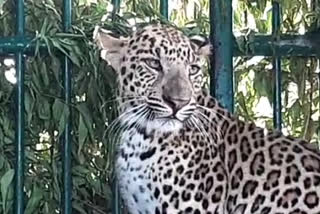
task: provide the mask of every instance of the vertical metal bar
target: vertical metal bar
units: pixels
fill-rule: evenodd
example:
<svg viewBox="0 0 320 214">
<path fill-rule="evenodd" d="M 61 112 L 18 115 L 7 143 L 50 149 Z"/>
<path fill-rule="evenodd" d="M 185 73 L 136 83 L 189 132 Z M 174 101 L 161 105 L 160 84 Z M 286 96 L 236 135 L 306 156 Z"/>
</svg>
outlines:
<svg viewBox="0 0 320 214">
<path fill-rule="evenodd" d="M 24 186 L 24 166 L 25 162 L 24 147 L 24 125 L 25 121 L 24 114 L 24 60 L 22 52 L 18 52 L 15 57 L 16 59 L 17 84 L 16 86 L 17 88 L 16 93 L 17 91 L 16 104 L 17 113 L 16 128 L 16 140 L 15 151 L 16 155 L 15 170 L 15 184 L 14 205 L 15 203 L 14 210 L 15 214 L 24 214 L 24 194 L 23 190 Z M 17 0 L 16 3 L 17 18 L 16 21 L 16 28 L 17 36 L 22 37 L 24 36 L 24 22 L 25 24 L 24 15 L 24 0 Z"/>
<path fill-rule="evenodd" d="M 23 191 L 24 183 L 24 164 L 25 159 L 24 154 L 24 120 L 25 122 L 24 115 L 24 63 L 23 54 L 20 52 L 16 54 L 16 61 L 17 83 L 17 93 L 16 108 L 18 111 L 16 124 L 16 144 L 15 149 L 16 153 L 15 172 L 15 195 L 14 199 L 15 205 L 15 209 L 14 214 L 24 214 L 24 195 Z"/>
<path fill-rule="evenodd" d="M 318 127 L 317 131 L 318 130 L 317 132 L 318 138 L 317 137 L 319 143 L 320 141 L 320 127 L 319 129 L 320 125 L 320 114 L 318 117 Z M 318 92 L 320 95 L 320 72 L 318 72 Z M 319 58 L 317 59 L 318 69 L 320 66 L 320 59 Z M 318 102 L 318 111 L 320 111 L 320 102 Z"/>
<path fill-rule="evenodd" d="M 315 12 L 319 7 L 320 9 L 320 0 L 312 0 L 311 3 L 311 10 Z M 320 114 L 318 117 L 318 122 L 317 137 L 319 143 L 320 141 Z M 318 84 L 318 91 L 320 94 L 320 75 L 319 71 L 317 76 Z M 318 56 L 317 58 L 317 68 L 319 68 L 320 66 L 320 60 Z M 318 101 L 318 111 L 320 111 L 320 104 Z M 319 20 L 319 17 L 315 22 L 316 24 Z"/>
<path fill-rule="evenodd" d="M 115 179 L 112 183 L 113 191 L 112 208 L 112 213 L 115 214 L 121 214 L 121 198 L 119 194 L 119 187 Z M 119 11 L 120 7 L 121 0 L 112 0 L 111 2 L 114 8 L 113 9 L 112 16 L 112 20 L 114 20 L 115 14 Z M 136 9 L 134 8 L 133 8 L 134 10 Z"/>
<path fill-rule="evenodd" d="M 117 12 L 120 8 L 120 0 L 112 0 L 112 4 L 115 10 L 116 8 Z"/>
<path fill-rule="evenodd" d="M 25 22 L 24 15 L 24 0 L 17 0 L 17 15 L 16 26 L 17 30 L 16 28 L 17 34 L 19 36 L 24 36 L 24 30 L 25 32 L 24 27 Z"/>
<path fill-rule="evenodd" d="M 282 108 L 281 99 L 281 58 L 279 57 L 273 57 L 273 68 L 275 77 L 274 78 L 273 87 L 274 105 L 273 109 L 274 119 L 274 126 L 277 130 L 281 131 L 282 118 L 282 114 L 281 112 Z M 272 14 L 272 36 L 273 34 L 275 41 L 277 38 L 277 36 L 280 29 L 280 6 L 278 2 L 274 1 L 273 3 Z"/>
<path fill-rule="evenodd" d="M 121 0 L 112 0 L 111 2 L 113 6 L 112 16 L 112 20 L 114 19 L 116 12 L 117 14 L 120 9 L 120 6 Z"/>
<path fill-rule="evenodd" d="M 210 61 L 210 67 L 211 71 L 210 84 L 211 93 L 220 101 L 222 105 L 228 109 L 229 111 L 233 112 L 234 103 L 233 82 L 233 50 L 232 43 L 233 45 L 232 26 L 232 0 L 210 0 L 210 39 L 213 46 L 214 51 Z"/>
<path fill-rule="evenodd" d="M 161 15 L 165 17 L 167 20 L 168 18 L 168 0 L 161 0 L 160 3 L 160 11 Z"/>
<path fill-rule="evenodd" d="M 112 185 L 113 187 L 113 196 L 112 213 L 115 214 L 120 214 L 122 213 L 121 206 L 122 208 L 121 203 L 121 199 L 119 189 L 119 187 L 116 181 L 115 179 Z"/>
<path fill-rule="evenodd" d="M 72 189 L 71 166 L 71 142 L 72 144 L 71 130 L 70 113 L 66 119 L 66 123 L 62 143 L 63 143 L 62 148 L 63 181 L 61 210 L 63 214 L 71 214 L 72 206 Z M 64 97 L 66 105 L 70 107 L 71 101 L 71 78 L 72 66 L 70 61 L 67 56 L 64 56 L 63 69 L 64 93 Z M 63 28 L 65 32 L 69 31 L 71 27 L 72 2 L 73 0 L 63 0 Z"/>
</svg>

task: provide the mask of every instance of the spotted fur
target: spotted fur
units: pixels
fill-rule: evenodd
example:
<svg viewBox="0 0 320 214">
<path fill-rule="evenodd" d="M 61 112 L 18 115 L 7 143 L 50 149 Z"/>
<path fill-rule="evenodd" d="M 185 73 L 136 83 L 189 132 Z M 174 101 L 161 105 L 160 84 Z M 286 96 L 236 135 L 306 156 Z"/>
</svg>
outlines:
<svg viewBox="0 0 320 214">
<path fill-rule="evenodd" d="M 202 84 L 201 59 L 209 54 L 210 47 L 205 41 L 190 39 L 174 28 L 158 25 L 152 25 L 137 31 L 130 37 L 117 39 L 98 28 L 95 35 L 96 42 L 104 51 L 102 55 L 114 68 L 118 76 L 119 117 L 116 123 L 120 134 L 116 163 L 115 167 L 122 197 L 131 214 L 282 214 L 320 214 L 320 155 L 318 150 L 312 148 L 302 140 L 284 136 L 276 131 L 267 133 L 253 124 L 241 121 L 221 107 L 217 101 L 201 88 Z"/>
</svg>

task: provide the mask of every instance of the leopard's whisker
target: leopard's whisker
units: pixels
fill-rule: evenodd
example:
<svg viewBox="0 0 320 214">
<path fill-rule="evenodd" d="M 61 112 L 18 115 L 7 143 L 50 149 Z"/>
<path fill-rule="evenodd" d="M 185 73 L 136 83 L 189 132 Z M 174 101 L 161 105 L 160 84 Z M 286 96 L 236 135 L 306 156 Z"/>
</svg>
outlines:
<svg viewBox="0 0 320 214">
<path fill-rule="evenodd" d="M 134 119 L 133 118 L 138 116 L 146 107 L 146 105 L 144 104 L 142 104 L 123 113 L 109 125 L 106 131 L 106 133 L 110 133 L 113 132 L 113 138 L 114 138 L 118 137 L 119 133 L 121 133 L 121 130 L 129 123 L 135 122 L 130 120 Z M 136 111 L 137 109 L 137 112 L 133 112 Z M 115 139 L 112 139 L 112 140 L 113 141 Z"/>
<path fill-rule="evenodd" d="M 226 116 L 222 114 L 213 108 L 209 108 L 201 105 L 196 105 L 197 107 L 209 112 L 213 112 L 217 115 L 218 115 L 224 119 L 228 120 L 230 119 Z"/>
<path fill-rule="evenodd" d="M 142 125 L 144 122 L 145 120 L 146 122 L 146 116 L 147 116 L 149 111 L 151 111 L 147 108 L 145 108 L 143 112 L 139 115 L 139 119 L 136 121 L 135 126 L 136 129 L 140 129 Z"/>
<path fill-rule="evenodd" d="M 205 139 L 210 139 L 208 132 L 206 131 L 203 124 L 201 120 L 197 118 L 193 115 L 191 117 L 191 121 L 193 121 L 193 123 L 199 130 Z"/>
<path fill-rule="evenodd" d="M 219 124 L 212 123 L 214 122 L 208 118 L 205 114 L 200 111 L 197 111 L 197 113 L 199 116 L 199 120 L 201 120 L 203 125 L 205 123 L 202 120 L 203 118 L 206 122 L 207 123 L 211 125 L 211 126 L 208 127 L 209 129 L 212 133 L 212 134 L 216 134 L 218 139 L 218 141 L 222 140 L 222 135 L 219 130 Z M 212 132 L 213 127 L 217 128 L 217 132 L 215 133 Z"/>
</svg>

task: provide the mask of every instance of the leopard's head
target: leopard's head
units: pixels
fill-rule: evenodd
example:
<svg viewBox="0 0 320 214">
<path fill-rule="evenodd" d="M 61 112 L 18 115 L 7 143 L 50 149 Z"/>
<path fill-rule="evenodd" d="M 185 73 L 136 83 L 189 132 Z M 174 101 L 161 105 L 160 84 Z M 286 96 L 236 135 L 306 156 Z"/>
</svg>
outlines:
<svg viewBox="0 0 320 214">
<path fill-rule="evenodd" d="M 98 45 L 102 50 L 101 55 L 114 69 L 117 73 L 118 83 L 120 118 L 125 123 L 134 123 L 154 129 L 160 130 L 171 131 L 178 130 L 185 125 L 191 125 L 197 106 L 196 96 L 201 93 L 203 81 L 203 73 L 201 69 L 204 59 L 210 54 L 210 45 L 207 40 L 199 36 L 190 38 L 175 28 L 161 25 L 152 25 L 143 28 L 135 32 L 129 38 L 118 38 L 111 36 L 109 32 L 99 28 L 96 29 L 94 38 Z"/>
</svg>

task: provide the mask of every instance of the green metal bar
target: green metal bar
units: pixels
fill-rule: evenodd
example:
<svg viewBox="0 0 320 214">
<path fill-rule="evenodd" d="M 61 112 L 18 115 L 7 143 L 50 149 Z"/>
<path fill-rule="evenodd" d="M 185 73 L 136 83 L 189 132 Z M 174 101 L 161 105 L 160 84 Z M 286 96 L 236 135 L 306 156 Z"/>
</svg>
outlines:
<svg viewBox="0 0 320 214">
<path fill-rule="evenodd" d="M 116 181 L 116 178 L 113 182 L 112 187 L 113 185 L 113 196 L 112 213 L 115 214 L 120 214 L 122 213 L 121 206 L 121 199 L 119 189 L 119 187 Z"/>
<path fill-rule="evenodd" d="M 64 0 L 63 3 L 63 26 L 64 32 L 69 32 L 72 26 L 72 0 Z"/>
<path fill-rule="evenodd" d="M 24 59 L 22 53 L 16 53 L 16 61 L 17 83 L 17 96 L 16 105 L 17 113 L 16 138 L 15 155 L 16 153 L 15 172 L 15 190 L 14 203 L 15 201 L 14 212 L 16 214 L 24 214 L 24 194 L 23 190 L 24 184 L 24 167 L 25 163 L 24 146 L 25 145 L 24 138 L 24 125 L 25 121 L 24 114 Z"/>
<path fill-rule="evenodd" d="M 71 166 L 71 145 L 72 141 L 71 132 L 70 113 L 66 121 L 66 126 L 64 131 L 63 140 L 62 158 L 63 166 L 63 179 L 62 202 L 62 213 L 67 214 L 71 214 L 72 206 L 72 189 Z M 71 104 L 71 64 L 68 58 L 65 55 L 64 64 L 63 62 L 64 78 L 64 97 L 65 101 L 68 106 Z"/>
<path fill-rule="evenodd" d="M 247 38 L 243 36 L 237 37 L 233 42 L 233 55 L 236 56 L 303 56 L 307 57 L 312 56 L 320 56 L 320 33 L 317 32 L 304 35 L 280 35 L 278 41 L 275 41 L 273 36 L 269 35 L 257 35 L 253 37 Z M 4 55 L 13 54 L 22 51 L 25 55 L 33 56 L 36 48 L 34 43 L 31 38 L 27 38 L 16 36 L 17 37 L 4 38 L 0 38 L 0 55 Z M 46 45 L 44 43 L 40 43 L 40 51 L 44 53 L 47 51 Z"/>
<path fill-rule="evenodd" d="M 119 187 L 115 179 L 112 183 L 113 192 L 112 207 L 112 213 L 115 214 L 121 214 L 121 199 L 119 193 Z M 114 21 L 115 14 L 119 11 L 120 7 L 121 0 L 112 0 L 113 7 L 112 18 Z M 135 8 L 134 9 L 135 11 Z"/>
<path fill-rule="evenodd" d="M 273 89 L 273 94 L 274 98 L 273 105 L 273 112 L 274 116 L 273 120 L 274 122 L 274 126 L 277 130 L 281 131 L 282 117 L 281 110 L 282 112 L 281 95 L 281 88 L 282 90 L 281 83 L 281 58 L 279 57 L 273 57 L 273 67 L 275 78 L 274 76 Z M 280 6 L 278 2 L 273 2 L 272 17 L 272 33 L 276 41 L 280 30 Z"/>
<path fill-rule="evenodd" d="M 318 84 L 318 93 L 320 93 L 320 86 L 319 88 L 320 84 L 320 74 L 319 72 L 317 76 L 319 78 L 317 80 Z M 318 127 L 317 131 L 317 135 L 318 135 L 317 137 L 319 143 L 320 141 L 320 130 Z M 320 126 L 320 114 L 318 117 L 318 126 Z M 320 59 L 318 57 L 317 61 L 319 67 L 320 64 Z M 318 103 L 318 112 L 320 109 L 320 103 Z"/>
<path fill-rule="evenodd" d="M 121 0 L 112 0 L 111 2 L 113 6 L 112 17 L 112 21 L 114 18 L 116 13 L 117 15 L 118 11 L 119 13 L 120 7 Z"/>
<path fill-rule="evenodd" d="M 211 75 L 210 83 L 211 92 L 221 103 L 225 107 L 230 111 L 233 112 L 234 101 L 233 86 L 233 47 L 232 43 L 233 39 L 232 34 L 232 0 L 210 0 L 210 39 L 213 46 L 214 51 L 210 61 Z"/>
<path fill-rule="evenodd" d="M 25 16 L 24 11 L 24 0 L 16 0 L 17 2 L 17 6 L 16 4 L 17 10 L 16 27 L 17 35 L 20 36 L 24 36 L 25 29 L 24 28 L 25 23 L 24 14 Z"/>
<path fill-rule="evenodd" d="M 320 56 L 320 32 L 317 32 L 304 35 L 279 35 L 276 41 L 273 35 L 258 35 L 247 38 L 243 36 L 236 38 L 236 41 L 233 41 L 234 51 L 234 56 Z"/>
<path fill-rule="evenodd" d="M 15 37 L 4 38 L 0 38 L 0 55 L 3 55 L 14 54 L 18 52 L 22 52 L 27 55 L 32 56 L 34 55 L 35 51 L 36 48 L 35 43 L 33 43 L 31 38 L 27 38 L 19 36 L 15 36 Z M 40 53 L 41 52 L 46 52 L 47 49 L 45 44 L 43 43 L 42 42 L 39 46 Z"/>
<path fill-rule="evenodd" d="M 169 16 L 168 11 L 168 0 L 161 0 L 160 3 L 160 11 L 161 15 L 165 17 L 167 20 Z"/>
<path fill-rule="evenodd" d="M 71 167 L 72 149 L 71 147 L 72 143 L 71 130 L 70 113 L 67 118 L 63 138 L 62 160 L 63 170 L 63 178 L 62 201 L 62 207 L 61 209 L 63 214 L 71 214 L 72 210 L 72 188 Z M 71 101 L 71 71 L 72 73 L 71 63 L 67 56 L 64 56 L 63 68 L 64 74 L 63 73 L 64 89 L 64 97 L 66 105 L 70 107 Z M 72 0 L 63 0 L 63 27 L 65 32 L 69 32 L 71 28 L 72 10 Z"/>
<path fill-rule="evenodd" d="M 24 167 L 25 163 L 24 144 L 25 144 L 24 139 L 24 133 L 25 129 L 24 125 L 25 121 L 24 114 L 24 60 L 22 51 L 16 54 L 16 61 L 17 83 L 17 90 L 16 107 L 17 111 L 16 130 L 16 138 L 15 153 L 16 157 L 15 166 L 15 181 L 14 204 L 14 214 L 24 214 L 24 194 L 23 190 L 24 186 Z M 16 20 L 16 30 L 17 36 L 24 37 L 24 22 L 25 24 L 24 15 L 24 0 L 16 0 L 16 11 L 17 15 Z"/>
<path fill-rule="evenodd" d="M 114 10 L 115 8 L 117 12 L 120 8 L 120 6 L 121 0 L 113 0 L 111 1 L 114 8 Z"/>
<path fill-rule="evenodd" d="M 317 10 L 317 8 L 320 8 L 320 0 L 312 0 L 311 3 L 311 9 L 313 12 Z M 320 94 L 320 74 L 319 72 L 317 76 L 318 87 L 318 91 Z M 319 143 L 320 141 L 320 129 L 318 128 L 317 131 L 317 137 Z M 320 124 L 320 114 L 318 117 L 318 126 L 319 128 Z M 319 57 L 317 60 L 318 66 L 319 66 L 320 61 Z M 320 19 L 319 17 L 318 20 L 314 22 L 315 24 L 315 25 L 317 24 Z M 320 105 L 318 102 L 318 112 L 320 109 Z M 314 26 L 316 27 L 318 26 L 316 26 Z"/>
</svg>

